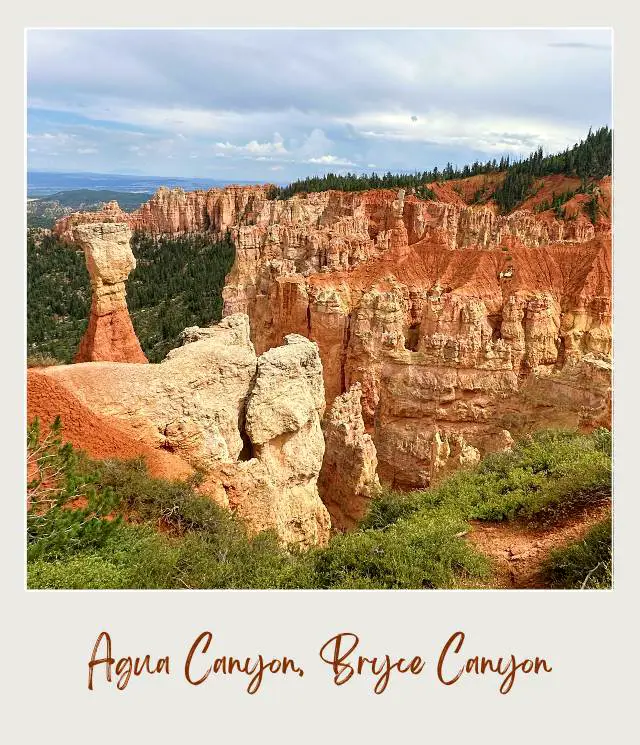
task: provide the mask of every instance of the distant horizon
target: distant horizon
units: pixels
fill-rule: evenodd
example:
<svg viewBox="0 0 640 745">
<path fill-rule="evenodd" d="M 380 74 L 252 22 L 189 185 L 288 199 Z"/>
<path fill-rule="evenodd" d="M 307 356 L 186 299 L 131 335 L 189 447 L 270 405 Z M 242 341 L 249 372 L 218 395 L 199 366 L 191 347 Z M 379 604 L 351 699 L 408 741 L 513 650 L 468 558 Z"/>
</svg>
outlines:
<svg viewBox="0 0 640 745">
<path fill-rule="evenodd" d="M 27 177 L 26 190 L 28 198 L 43 198 L 60 192 L 83 191 L 106 191 L 136 193 L 155 193 L 160 187 L 181 188 L 187 191 L 200 189 L 221 188 L 228 185 L 237 184 L 243 186 L 264 183 L 259 181 L 250 181 L 210 178 L 164 176 L 149 176 L 140 174 L 104 173 L 93 171 L 68 171 L 37 169 L 27 169 Z M 284 185 L 271 180 L 276 186 Z"/>
<path fill-rule="evenodd" d="M 129 172 L 121 171 L 103 171 L 76 169 L 61 169 L 31 168 L 27 167 L 27 174 L 45 174 L 97 176 L 104 177 L 116 177 L 120 176 L 134 178 L 206 181 L 226 181 L 233 183 L 259 184 L 263 183 L 286 184 L 290 182 L 285 180 L 277 181 L 273 179 L 243 179 L 231 180 L 214 176 L 174 175 L 149 173 L 133 170 Z M 386 172 L 401 173 L 408 173 L 421 172 L 438 167 L 441 171 L 446 164 L 436 164 L 429 167 L 416 166 L 412 169 L 399 169 L 394 171 L 388 168 L 371 169 L 371 173 L 381 174 Z M 566 146 L 570 148 L 584 139 L 589 131 L 596 131 L 601 127 L 610 125 L 604 124 L 592 125 L 580 138 Z M 311 171 L 304 177 L 321 177 L 332 171 Z M 517 156 L 509 156 L 513 162 L 523 159 L 534 152 L 537 148 Z M 462 163 L 452 162 L 453 168 L 462 168 L 467 165 L 471 165 L 471 161 Z M 547 150 L 543 149 L 545 155 L 552 155 L 560 152 L 563 150 Z M 345 169 L 334 169 L 334 172 L 346 173 Z M 488 156 L 485 160 L 500 159 L 495 157 Z"/>
<path fill-rule="evenodd" d="M 27 168 L 26 174 L 81 175 L 107 177 L 116 177 L 121 176 L 134 178 L 153 179 L 157 179 L 166 178 L 176 180 L 190 180 L 199 181 L 226 180 L 213 177 L 201 177 L 189 175 L 183 176 L 173 176 L 165 174 L 150 174 L 139 172 L 109 171 L 80 170 L 70 169 L 63 169 Z M 246 180 L 247 183 L 261 183 L 260 181 L 254 180 Z"/>
</svg>

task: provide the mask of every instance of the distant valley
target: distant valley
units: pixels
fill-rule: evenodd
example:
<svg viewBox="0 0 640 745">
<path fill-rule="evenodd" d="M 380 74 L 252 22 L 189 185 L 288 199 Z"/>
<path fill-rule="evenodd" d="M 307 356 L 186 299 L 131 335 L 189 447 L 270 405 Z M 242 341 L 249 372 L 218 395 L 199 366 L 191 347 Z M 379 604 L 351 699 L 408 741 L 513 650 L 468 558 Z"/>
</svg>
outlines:
<svg viewBox="0 0 640 745">
<path fill-rule="evenodd" d="M 76 189 L 65 191 L 60 191 L 47 196 L 37 197 L 29 197 L 27 201 L 27 228 L 51 228 L 57 219 L 78 211 L 96 211 L 102 208 L 107 202 L 115 200 L 124 211 L 132 211 L 148 200 L 152 196 L 152 192 L 126 192 L 106 190 L 84 189 Z"/>
<path fill-rule="evenodd" d="M 157 189 L 163 186 L 170 188 L 181 188 L 186 191 L 222 188 L 232 183 L 243 185 L 254 184 L 249 181 L 233 181 L 216 179 L 150 176 L 125 174 L 99 174 L 88 172 L 61 172 L 27 171 L 27 228 L 51 228 L 56 220 L 77 211 L 98 211 L 109 201 L 115 200 L 125 212 L 130 212 L 136 209 L 150 198 Z"/>
</svg>

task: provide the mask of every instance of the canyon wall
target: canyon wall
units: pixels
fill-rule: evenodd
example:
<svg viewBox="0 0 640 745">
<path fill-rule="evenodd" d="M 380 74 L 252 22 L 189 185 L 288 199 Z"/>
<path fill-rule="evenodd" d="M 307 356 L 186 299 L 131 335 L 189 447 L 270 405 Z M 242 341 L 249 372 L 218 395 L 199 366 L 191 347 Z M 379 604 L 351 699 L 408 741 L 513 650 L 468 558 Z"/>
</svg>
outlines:
<svg viewBox="0 0 640 745">
<path fill-rule="evenodd" d="M 377 473 L 377 459 L 376 448 L 370 435 L 366 434 L 361 405 L 361 386 L 356 382 L 347 392 L 335 398 L 323 421 L 323 430 L 325 441 L 325 456 L 319 478 L 318 486 L 324 502 L 330 512 L 333 529 L 343 531 L 353 528 L 366 515 L 370 501 L 376 494 L 380 485 Z"/>
<path fill-rule="evenodd" d="M 328 406 L 357 382 L 361 387 L 363 420 L 376 449 L 380 480 L 401 488 L 424 487 L 459 465 L 473 464 L 485 453 L 510 446 L 513 437 L 542 426 L 588 427 L 610 423 L 611 283 L 610 235 L 600 223 L 598 231 L 583 215 L 566 222 L 524 211 L 498 217 L 492 209 L 422 201 L 404 194 L 380 191 L 361 194 L 317 193 L 276 204 L 277 224 L 242 224 L 231 230 L 237 245 L 237 257 L 224 289 L 225 312 L 246 312 L 251 320 L 252 338 L 259 352 L 279 343 L 286 332 L 300 333 L 317 342 L 322 357 Z M 332 486 L 323 484 L 328 505 Z M 338 510 L 333 510 L 334 521 L 343 519 Z"/>
<path fill-rule="evenodd" d="M 269 200 L 267 187 L 231 187 L 204 192 L 160 190 L 149 203 L 125 218 L 130 227 L 155 233 L 207 232 L 219 237 L 229 232 L 236 245 L 236 258 L 223 292 L 225 315 L 248 314 L 252 341 L 258 355 L 280 345 L 288 334 L 298 334 L 318 343 L 328 407 L 358 384 L 364 430 L 377 449 L 377 471 L 382 481 L 400 487 L 423 487 L 455 467 L 476 462 L 484 453 L 510 446 L 513 437 L 541 426 L 591 427 L 610 423 L 611 321 L 611 222 L 600 216 L 595 226 L 579 208 L 566 220 L 558 220 L 551 210 L 539 213 L 522 210 L 499 216 L 494 206 L 469 206 L 450 189 L 439 189 L 441 201 L 422 200 L 405 191 L 329 192 L 297 195 L 287 200 Z M 324 493 L 335 492 L 343 507 L 332 507 L 337 522 L 350 521 L 348 502 L 327 476 L 322 478 Z M 85 217 L 76 215 L 60 220 L 55 230 L 64 237 Z M 327 474 L 338 467 L 339 455 L 326 453 Z M 110 220 L 123 219 L 114 205 L 109 206 Z M 338 442 L 327 424 L 327 441 Z"/>
</svg>

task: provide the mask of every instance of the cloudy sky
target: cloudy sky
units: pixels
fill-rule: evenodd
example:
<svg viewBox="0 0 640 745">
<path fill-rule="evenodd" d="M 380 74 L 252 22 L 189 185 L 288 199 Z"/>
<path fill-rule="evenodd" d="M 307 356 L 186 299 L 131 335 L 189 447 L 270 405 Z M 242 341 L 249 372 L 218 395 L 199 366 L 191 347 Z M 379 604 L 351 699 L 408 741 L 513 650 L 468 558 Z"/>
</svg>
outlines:
<svg viewBox="0 0 640 745">
<path fill-rule="evenodd" d="M 83 171 L 284 182 L 304 175 L 329 171 L 412 171 L 510 154 L 527 154 L 541 144 L 546 151 L 558 151 L 582 138 L 589 128 L 611 123 L 610 91 L 611 38 L 606 30 L 504 31 L 421 30 L 391 31 L 152 30 L 148 31 L 32 30 L 27 37 L 28 122 L 27 153 L 30 170 Z"/>
</svg>

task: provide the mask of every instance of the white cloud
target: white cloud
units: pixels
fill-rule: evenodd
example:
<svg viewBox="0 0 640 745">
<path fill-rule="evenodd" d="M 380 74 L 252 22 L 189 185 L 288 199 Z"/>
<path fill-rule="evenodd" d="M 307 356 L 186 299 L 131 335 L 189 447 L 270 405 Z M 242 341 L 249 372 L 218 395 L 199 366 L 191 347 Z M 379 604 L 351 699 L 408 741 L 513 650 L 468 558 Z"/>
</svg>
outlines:
<svg viewBox="0 0 640 745">
<path fill-rule="evenodd" d="M 273 161 L 288 179 L 338 168 L 409 170 L 444 166 L 448 160 L 459 165 L 503 153 L 526 154 L 539 145 L 552 152 L 583 138 L 588 128 L 610 123 L 610 32 L 603 30 L 288 30 L 140 30 L 34 29 L 27 32 L 28 124 L 31 168 L 46 168 L 54 150 L 69 169 L 82 169 L 89 160 L 77 151 L 96 149 L 90 167 L 124 172 L 143 163 L 150 174 L 165 175 L 168 154 L 173 154 L 173 175 L 209 176 L 235 168 L 239 178 L 260 179 Z M 225 68 L 225 75 L 206 75 L 201 71 Z"/>
<path fill-rule="evenodd" d="M 228 152 L 243 153 L 254 155 L 277 154 L 286 155 L 288 152 L 284 145 L 283 138 L 276 132 L 273 137 L 273 141 L 261 142 L 254 140 L 242 145 L 238 145 L 228 142 L 217 142 L 215 146 L 220 149 Z"/>
<path fill-rule="evenodd" d="M 95 154 L 99 152 L 97 148 L 90 147 L 88 148 L 79 148 L 77 149 L 77 153 L 83 155 L 91 154 Z"/>
<path fill-rule="evenodd" d="M 473 148 L 487 153 L 510 152 L 517 154 L 529 153 L 541 145 L 547 153 L 558 151 L 574 143 L 586 134 L 582 128 L 564 124 L 558 124 L 534 117 L 500 116 L 470 118 L 443 111 L 432 110 L 423 113 L 415 123 L 405 112 L 377 112 L 363 113 L 349 120 L 350 125 L 362 136 L 369 139 L 401 143 L 425 143 L 442 146 Z"/>
<path fill-rule="evenodd" d="M 339 157 L 332 155 L 321 155 L 323 156 L 308 159 L 306 162 L 314 164 L 327 165 L 354 166 L 356 165 L 356 163 L 347 159 Z"/>
<path fill-rule="evenodd" d="M 328 138 L 323 130 L 319 128 L 314 128 L 309 135 L 305 137 L 304 141 L 299 150 L 300 155 L 307 158 L 318 157 L 332 149 L 334 144 L 332 140 Z"/>
</svg>

